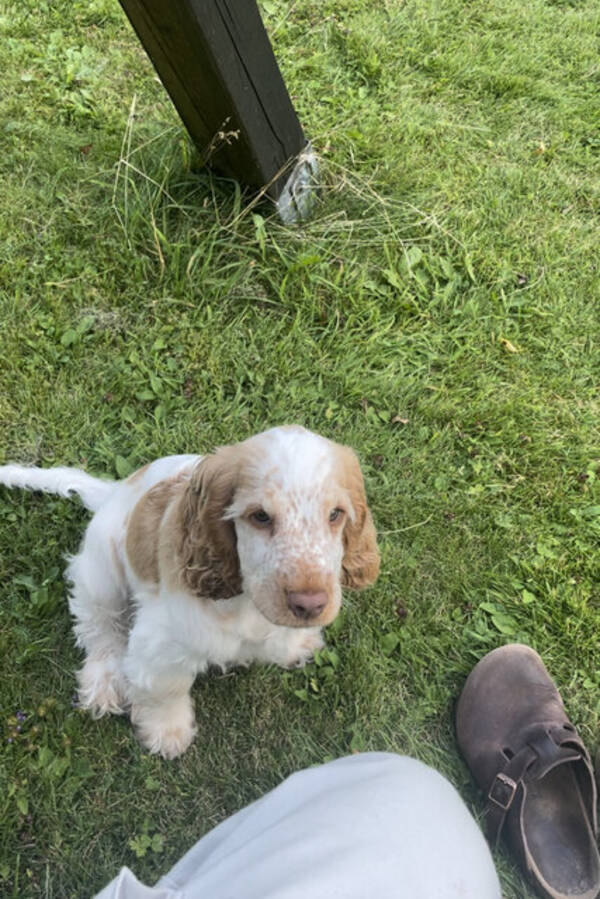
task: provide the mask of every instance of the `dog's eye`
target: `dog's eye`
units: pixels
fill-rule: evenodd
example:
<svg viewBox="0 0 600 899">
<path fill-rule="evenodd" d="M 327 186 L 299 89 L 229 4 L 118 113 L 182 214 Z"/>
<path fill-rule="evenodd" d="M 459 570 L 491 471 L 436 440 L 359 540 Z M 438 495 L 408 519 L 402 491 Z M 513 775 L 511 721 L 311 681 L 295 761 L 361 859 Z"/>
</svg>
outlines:
<svg viewBox="0 0 600 899">
<path fill-rule="evenodd" d="M 330 512 L 329 519 L 330 523 L 333 523 L 341 519 L 344 514 L 344 510 L 338 507 L 337 507 Z"/>
<path fill-rule="evenodd" d="M 266 513 L 264 509 L 259 509 L 251 513 L 250 518 L 253 523 L 260 527 L 264 528 L 269 527 L 272 523 L 272 518 Z"/>
</svg>

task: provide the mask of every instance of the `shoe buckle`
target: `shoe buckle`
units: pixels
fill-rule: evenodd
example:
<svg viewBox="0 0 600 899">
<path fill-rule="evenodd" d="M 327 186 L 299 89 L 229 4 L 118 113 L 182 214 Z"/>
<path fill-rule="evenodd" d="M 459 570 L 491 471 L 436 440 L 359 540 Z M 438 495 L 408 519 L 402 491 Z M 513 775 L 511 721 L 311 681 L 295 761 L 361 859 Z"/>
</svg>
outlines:
<svg viewBox="0 0 600 899">
<path fill-rule="evenodd" d="M 488 799 L 504 811 L 508 811 L 513 801 L 518 785 L 512 778 L 503 773 L 498 773 L 495 778 L 488 794 Z"/>
</svg>

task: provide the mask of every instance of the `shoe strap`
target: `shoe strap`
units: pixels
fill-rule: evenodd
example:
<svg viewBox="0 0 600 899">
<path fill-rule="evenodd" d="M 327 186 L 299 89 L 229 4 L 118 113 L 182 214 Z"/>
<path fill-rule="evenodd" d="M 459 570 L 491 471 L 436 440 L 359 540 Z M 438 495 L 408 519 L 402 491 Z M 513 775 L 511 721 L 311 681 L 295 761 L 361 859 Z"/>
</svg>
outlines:
<svg viewBox="0 0 600 899">
<path fill-rule="evenodd" d="M 521 749 L 509 758 L 502 752 L 503 761 L 489 789 L 484 814 L 485 829 L 490 843 L 495 847 L 498 842 L 508 813 L 518 795 L 523 793 L 523 782 L 542 779 L 551 769 L 562 763 L 578 761 L 587 756 L 586 750 L 575 732 L 566 730 L 555 724 L 544 724 L 538 723 L 529 727 L 521 734 L 520 739 L 524 744 Z"/>
</svg>

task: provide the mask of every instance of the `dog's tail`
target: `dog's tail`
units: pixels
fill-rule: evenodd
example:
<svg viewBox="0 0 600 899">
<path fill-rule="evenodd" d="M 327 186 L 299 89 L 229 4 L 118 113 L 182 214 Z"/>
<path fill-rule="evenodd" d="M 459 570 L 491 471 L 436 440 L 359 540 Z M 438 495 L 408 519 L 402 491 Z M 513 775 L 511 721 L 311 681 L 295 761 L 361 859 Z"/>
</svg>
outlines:
<svg viewBox="0 0 600 899">
<path fill-rule="evenodd" d="M 79 469 L 74 468 L 58 467 L 46 469 L 9 464 L 0 467 L 0 484 L 10 487 L 15 487 L 52 493 L 67 497 L 71 497 L 75 494 L 79 496 L 87 509 L 94 512 L 102 505 L 114 488 L 116 482 L 94 477 Z"/>
</svg>

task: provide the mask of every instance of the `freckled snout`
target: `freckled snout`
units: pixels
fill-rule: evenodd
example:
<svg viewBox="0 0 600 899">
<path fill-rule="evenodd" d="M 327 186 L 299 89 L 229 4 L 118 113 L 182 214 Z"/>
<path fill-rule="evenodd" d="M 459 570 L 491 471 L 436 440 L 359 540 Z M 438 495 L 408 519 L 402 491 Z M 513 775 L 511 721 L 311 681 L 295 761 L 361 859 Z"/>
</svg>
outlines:
<svg viewBox="0 0 600 899">
<path fill-rule="evenodd" d="M 286 596 L 287 604 L 290 609 L 297 618 L 308 620 L 316 618 L 322 613 L 328 601 L 328 597 L 326 591 L 286 591 Z"/>
</svg>

